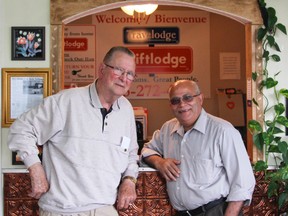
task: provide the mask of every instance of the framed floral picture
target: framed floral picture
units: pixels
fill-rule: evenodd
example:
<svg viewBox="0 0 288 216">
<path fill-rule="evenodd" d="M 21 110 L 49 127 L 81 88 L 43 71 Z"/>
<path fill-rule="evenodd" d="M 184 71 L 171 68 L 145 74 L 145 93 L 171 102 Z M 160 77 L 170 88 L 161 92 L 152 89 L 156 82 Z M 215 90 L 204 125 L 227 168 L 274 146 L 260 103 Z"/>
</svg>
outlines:
<svg viewBox="0 0 288 216">
<path fill-rule="evenodd" d="M 12 37 L 11 35 L 12 49 L 12 60 L 45 60 L 45 27 L 11 27 Z"/>
</svg>

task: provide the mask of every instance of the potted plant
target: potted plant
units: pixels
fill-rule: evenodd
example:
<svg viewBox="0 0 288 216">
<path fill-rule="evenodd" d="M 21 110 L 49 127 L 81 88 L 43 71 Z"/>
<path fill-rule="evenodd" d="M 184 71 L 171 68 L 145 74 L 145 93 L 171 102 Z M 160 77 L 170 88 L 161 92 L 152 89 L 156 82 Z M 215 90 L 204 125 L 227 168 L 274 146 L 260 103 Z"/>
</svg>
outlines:
<svg viewBox="0 0 288 216">
<path fill-rule="evenodd" d="M 275 35 L 279 33 L 283 33 L 287 36 L 286 28 L 283 24 L 278 23 L 275 9 L 271 7 L 266 7 L 265 0 L 258 0 L 263 20 L 263 27 L 259 28 L 257 35 L 257 40 L 262 42 L 262 55 L 263 67 L 261 71 L 252 72 L 252 77 L 253 81 L 258 82 L 257 87 L 263 96 L 263 118 L 261 121 L 253 120 L 248 121 L 248 128 L 253 136 L 253 142 L 259 150 L 263 150 L 265 159 L 257 161 L 254 167 L 255 172 L 260 171 L 265 172 L 266 180 L 268 180 L 268 189 L 267 193 L 269 198 L 276 195 L 278 199 L 278 204 L 279 210 L 288 200 L 288 143 L 282 138 L 285 133 L 285 127 L 288 127 L 288 120 L 285 115 L 285 107 L 282 102 L 285 97 L 288 98 L 288 89 L 284 88 L 279 89 L 277 79 L 280 71 L 273 71 L 273 68 L 268 68 L 270 61 L 280 62 L 281 60 L 277 53 L 281 51 L 276 41 Z M 268 158 L 273 158 L 276 169 L 272 172 L 267 172 L 269 168 Z M 254 98 L 252 101 L 256 106 L 260 106 Z"/>
</svg>

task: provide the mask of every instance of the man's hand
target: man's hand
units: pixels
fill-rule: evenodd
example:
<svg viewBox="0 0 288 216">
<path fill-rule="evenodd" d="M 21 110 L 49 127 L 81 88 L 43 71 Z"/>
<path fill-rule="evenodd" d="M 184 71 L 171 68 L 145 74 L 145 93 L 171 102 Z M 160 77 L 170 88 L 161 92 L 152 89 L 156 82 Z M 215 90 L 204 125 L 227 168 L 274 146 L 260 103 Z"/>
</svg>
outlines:
<svg viewBox="0 0 288 216">
<path fill-rule="evenodd" d="M 129 179 L 124 179 L 121 184 L 119 188 L 118 196 L 117 201 L 117 209 L 121 210 L 122 209 L 126 209 L 130 206 L 129 205 L 133 204 L 136 199 L 136 186 L 134 182 L 133 182 Z"/>
<path fill-rule="evenodd" d="M 157 169 L 167 181 L 176 181 L 176 180 L 180 175 L 180 169 L 178 168 L 178 164 L 179 166 L 181 162 L 178 160 L 170 158 L 165 159 L 157 155 L 152 155 L 144 159 L 146 163 Z"/>
<path fill-rule="evenodd" d="M 49 188 L 49 186 L 48 182 L 46 178 L 46 175 L 42 166 L 41 163 L 37 163 L 28 168 L 31 180 L 32 191 L 27 195 L 29 196 L 38 199 L 42 196 L 41 195 L 47 192 Z"/>
</svg>

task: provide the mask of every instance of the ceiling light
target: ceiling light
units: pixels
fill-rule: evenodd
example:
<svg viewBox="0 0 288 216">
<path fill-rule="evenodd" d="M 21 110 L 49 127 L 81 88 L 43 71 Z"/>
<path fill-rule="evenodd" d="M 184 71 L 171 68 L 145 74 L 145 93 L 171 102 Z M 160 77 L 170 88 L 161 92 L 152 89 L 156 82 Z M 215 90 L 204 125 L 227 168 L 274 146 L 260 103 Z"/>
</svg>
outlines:
<svg viewBox="0 0 288 216">
<path fill-rule="evenodd" d="M 141 5 L 129 5 L 121 7 L 122 11 L 123 11 L 127 14 L 131 16 L 135 15 L 134 14 L 134 10 L 135 11 L 139 13 L 146 13 L 144 14 L 149 15 L 151 14 L 157 9 L 158 5 L 156 4 L 143 4 Z"/>
</svg>

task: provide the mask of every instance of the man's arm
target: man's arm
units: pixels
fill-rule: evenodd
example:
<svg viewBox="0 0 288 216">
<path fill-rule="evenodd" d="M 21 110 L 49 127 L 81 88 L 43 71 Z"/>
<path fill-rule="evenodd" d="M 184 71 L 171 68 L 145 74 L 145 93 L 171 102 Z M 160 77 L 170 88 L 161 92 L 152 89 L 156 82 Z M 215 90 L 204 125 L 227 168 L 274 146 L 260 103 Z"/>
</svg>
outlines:
<svg viewBox="0 0 288 216">
<path fill-rule="evenodd" d="M 42 165 L 40 164 L 42 163 L 35 163 L 35 164 L 28 168 L 31 180 L 32 191 L 28 195 L 31 197 L 38 199 L 42 196 L 41 195 L 47 192 L 49 188 L 49 185 Z"/>
<path fill-rule="evenodd" d="M 243 206 L 244 202 L 242 201 L 230 201 L 232 202 L 228 202 L 228 205 L 226 210 L 224 216 L 238 216 Z"/>
<path fill-rule="evenodd" d="M 122 181 L 119 188 L 117 202 L 117 209 L 127 209 L 130 204 L 134 203 L 134 200 L 135 202 L 137 196 L 136 193 L 136 181 L 132 181 L 131 179 L 123 177 Z"/>
<path fill-rule="evenodd" d="M 150 166 L 158 170 L 167 181 L 176 181 L 180 174 L 180 170 L 178 167 L 178 166 L 180 163 L 180 161 L 170 158 L 165 159 L 161 157 L 158 155 L 153 155 L 143 158 L 144 162 L 148 164 Z"/>
</svg>

